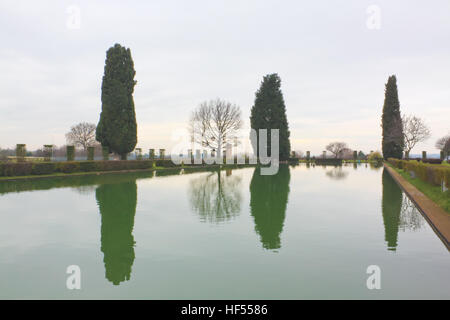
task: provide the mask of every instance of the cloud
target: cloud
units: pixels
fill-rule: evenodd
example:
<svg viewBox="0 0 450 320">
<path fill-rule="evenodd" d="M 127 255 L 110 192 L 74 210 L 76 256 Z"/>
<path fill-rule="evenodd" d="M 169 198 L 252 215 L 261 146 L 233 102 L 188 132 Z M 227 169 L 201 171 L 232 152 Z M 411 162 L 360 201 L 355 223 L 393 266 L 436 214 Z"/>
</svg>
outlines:
<svg viewBox="0 0 450 320">
<path fill-rule="evenodd" d="M 181 1 L 159 2 L 87 1 L 5 1 L 0 3 L 0 33 L 4 45 L 0 50 L 0 111 L 2 115 L 0 130 L 0 147 L 12 147 L 17 143 L 26 143 L 31 150 L 47 143 L 64 144 L 64 133 L 74 124 L 81 121 L 97 123 L 101 107 L 100 92 L 106 50 L 116 42 L 131 48 L 136 70 L 137 83 L 134 96 L 138 124 L 139 146 L 145 149 L 156 146 L 169 148 L 172 129 L 186 123 L 191 110 L 204 100 L 219 97 L 240 105 L 247 123 L 256 90 L 265 74 L 275 72 L 281 76 L 293 147 L 319 153 L 329 141 L 344 140 L 352 147 L 363 150 L 380 149 L 380 131 L 379 126 L 384 95 L 384 84 L 390 74 L 397 74 L 402 112 L 416 114 L 424 118 L 432 130 L 432 138 L 416 148 L 434 152 L 434 140 L 448 132 L 450 91 L 448 87 L 450 21 L 448 17 L 450 3 L 445 0 L 435 1 L 431 7 L 426 2 L 396 1 L 378 1 L 382 19 L 380 30 L 368 30 L 366 25 L 368 1 L 347 1 L 343 4 L 332 1 L 311 2 L 285 1 L 281 4 L 273 1 Z M 80 29 L 67 29 L 68 5 L 77 5 L 80 9 Z"/>
</svg>

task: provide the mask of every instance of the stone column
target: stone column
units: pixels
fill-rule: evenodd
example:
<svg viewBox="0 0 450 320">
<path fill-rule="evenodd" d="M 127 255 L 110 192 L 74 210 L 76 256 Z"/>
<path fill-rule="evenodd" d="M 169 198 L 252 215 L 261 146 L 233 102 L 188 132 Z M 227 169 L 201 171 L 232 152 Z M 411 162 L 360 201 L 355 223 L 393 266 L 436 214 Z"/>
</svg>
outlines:
<svg viewBox="0 0 450 320">
<path fill-rule="evenodd" d="M 193 155 L 193 151 L 192 149 L 188 149 L 188 159 L 187 159 L 189 162 L 189 164 L 193 164 L 194 162 Z"/>
<path fill-rule="evenodd" d="M 201 165 L 202 164 L 202 160 L 201 151 L 202 150 L 196 149 L 195 159 L 194 160 L 194 164 L 199 164 Z"/>
<path fill-rule="evenodd" d="M 26 151 L 26 144 L 17 144 L 16 147 L 16 157 L 18 162 L 22 162 L 25 161 Z"/>
<path fill-rule="evenodd" d="M 155 149 L 149 149 L 149 158 L 150 160 L 154 160 L 155 158 Z"/>
<path fill-rule="evenodd" d="M 109 160 L 109 148 L 105 146 L 102 146 L 102 152 L 103 160 L 105 161 Z"/>
<path fill-rule="evenodd" d="M 89 161 L 93 161 L 94 159 L 94 152 L 95 148 L 93 146 L 89 146 L 87 149 L 87 160 Z"/>
<path fill-rule="evenodd" d="M 164 160 L 165 156 L 165 149 L 160 149 L 160 159 Z"/>
<path fill-rule="evenodd" d="M 135 148 L 135 154 L 136 160 L 142 160 L 142 149 L 140 148 Z"/>
<path fill-rule="evenodd" d="M 225 159 L 226 164 L 233 164 L 234 162 L 234 160 L 232 152 L 232 144 L 228 143 L 226 145 L 226 153 L 225 151 L 226 161 Z"/>
<path fill-rule="evenodd" d="M 68 145 L 67 147 L 66 145 L 66 157 L 67 161 L 74 161 L 75 157 L 75 148 L 72 144 L 72 146 Z"/>
<path fill-rule="evenodd" d="M 307 151 L 306 154 L 306 160 L 309 161 L 310 159 L 310 151 Z"/>
<path fill-rule="evenodd" d="M 53 150 L 53 145 L 44 145 L 44 150 L 43 148 L 44 154 L 44 161 L 51 161 L 52 154 Z"/>
<path fill-rule="evenodd" d="M 426 151 L 422 151 L 422 158 L 423 160 L 427 159 L 427 155 Z"/>
</svg>

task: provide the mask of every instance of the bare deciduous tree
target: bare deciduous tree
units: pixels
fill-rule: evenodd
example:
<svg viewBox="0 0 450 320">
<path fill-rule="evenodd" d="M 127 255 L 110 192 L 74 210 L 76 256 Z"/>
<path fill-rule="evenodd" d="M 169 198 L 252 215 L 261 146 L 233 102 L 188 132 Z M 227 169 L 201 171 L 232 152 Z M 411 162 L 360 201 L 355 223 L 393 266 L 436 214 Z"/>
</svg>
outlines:
<svg viewBox="0 0 450 320">
<path fill-rule="evenodd" d="M 447 135 L 437 140 L 436 144 L 436 148 L 444 152 L 444 157 L 448 158 L 450 155 L 450 134 Z"/>
<path fill-rule="evenodd" d="M 222 171 L 217 171 L 217 173 L 212 172 L 209 175 L 190 180 L 189 196 L 192 207 L 200 216 L 203 221 L 214 222 L 218 223 L 230 220 L 240 213 L 240 208 L 242 195 L 241 195 L 239 186 L 241 182 L 241 177 L 232 175 L 228 176 L 224 176 Z"/>
<path fill-rule="evenodd" d="M 73 144 L 81 147 L 85 150 L 90 146 L 94 145 L 96 141 L 95 138 L 96 125 L 91 123 L 82 122 L 78 124 L 73 126 L 72 126 L 70 130 L 66 135 L 66 139 L 68 143 Z"/>
<path fill-rule="evenodd" d="M 344 179 L 348 176 L 349 172 L 343 170 L 341 165 L 340 167 L 335 167 L 335 168 L 331 170 L 326 172 L 326 175 L 330 178 L 334 180 L 340 180 Z"/>
<path fill-rule="evenodd" d="M 348 148 L 346 143 L 344 142 L 332 142 L 326 146 L 326 150 L 329 151 L 337 158 L 342 155 L 342 152 L 346 149 Z"/>
<path fill-rule="evenodd" d="M 241 112 L 239 106 L 238 106 L 219 99 L 208 102 L 204 102 L 192 113 L 189 126 L 192 141 L 198 143 L 204 147 L 217 151 L 217 156 L 221 157 L 223 149 L 227 143 L 235 143 L 236 135 L 238 131 L 242 126 Z"/>
<path fill-rule="evenodd" d="M 404 137 L 404 148 L 405 154 L 409 154 L 416 144 L 420 142 L 424 141 L 430 137 L 430 131 L 429 129 L 422 119 L 412 115 L 404 115 L 402 118 L 403 131 Z"/>
</svg>

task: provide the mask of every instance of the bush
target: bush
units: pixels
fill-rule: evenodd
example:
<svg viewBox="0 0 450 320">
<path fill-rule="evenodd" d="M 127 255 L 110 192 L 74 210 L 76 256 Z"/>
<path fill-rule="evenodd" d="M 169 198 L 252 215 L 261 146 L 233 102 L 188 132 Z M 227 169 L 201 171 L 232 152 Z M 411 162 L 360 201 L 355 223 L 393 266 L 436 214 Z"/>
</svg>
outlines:
<svg viewBox="0 0 450 320">
<path fill-rule="evenodd" d="M 163 160 L 159 159 L 161 160 L 156 160 L 155 165 L 158 167 L 163 167 L 167 168 L 168 167 L 174 167 L 178 166 L 176 164 L 171 161 L 173 160 Z"/>
<path fill-rule="evenodd" d="M 79 167 L 81 172 L 86 172 L 97 171 L 97 165 L 95 161 L 81 161 L 83 162 L 79 162 Z"/>
<path fill-rule="evenodd" d="M 93 161 L 94 159 L 94 154 L 95 148 L 91 146 L 87 148 L 87 160 L 89 161 Z"/>
<path fill-rule="evenodd" d="M 2 175 L 5 176 L 18 176 L 31 175 L 32 171 L 32 163 L 22 162 L 18 162 L 16 163 L 4 163 L 2 166 L 3 170 Z"/>
<path fill-rule="evenodd" d="M 80 166 L 79 163 L 81 162 L 72 161 L 68 161 L 66 162 L 61 162 L 57 163 L 56 167 L 56 171 L 64 173 L 71 173 L 76 172 L 80 170 Z"/>
<path fill-rule="evenodd" d="M 75 147 L 73 146 L 66 146 L 66 155 L 67 161 L 73 161 L 75 156 Z"/>
<path fill-rule="evenodd" d="M 109 161 L 74 161 L 52 162 L 37 162 L 33 163 L 29 162 L 7 163 L 7 162 L 0 163 L 0 176 L 9 176 L 38 175 L 57 173 L 59 172 L 64 173 L 103 171 L 139 170 L 146 169 L 150 169 L 154 167 L 154 161 L 146 159 L 148 160 L 131 160 Z M 166 168 L 177 166 L 170 160 L 157 160 L 156 162 L 158 166 Z"/>
<path fill-rule="evenodd" d="M 383 161 L 383 157 L 380 152 L 376 151 L 371 153 L 370 153 L 368 157 L 368 160 L 371 161 L 375 161 L 379 162 Z"/>
<path fill-rule="evenodd" d="M 118 161 L 97 161 L 96 164 L 96 170 L 101 171 L 105 171 L 126 170 L 131 170 L 148 169 L 153 167 L 153 161 L 149 160 L 122 160 Z"/>
<path fill-rule="evenodd" d="M 407 172 L 413 172 L 419 179 L 428 183 L 432 185 L 441 186 L 443 180 L 447 188 L 448 188 L 450 184 L 450 167 L 443 165 L 438 165 L 428 164 L 414 160 L 402 160 L 390 158 L 389 157 L 388 162 L 398 169 L 402 169 Z"/>
<path fill-rule="evenodd" d="M 105 161 L 109 160 L 109 147 L 102 146 L 102 152 L 103 160 Z"/>
<path fill-rule="evenodd" d="M 56 164 L 51 162 L 40 162 L 42 163 L 37 162 L 32 164 L 32 174 L 37 175 L 50 174 L 54 173 L 56 168 Z"/>
</svg>

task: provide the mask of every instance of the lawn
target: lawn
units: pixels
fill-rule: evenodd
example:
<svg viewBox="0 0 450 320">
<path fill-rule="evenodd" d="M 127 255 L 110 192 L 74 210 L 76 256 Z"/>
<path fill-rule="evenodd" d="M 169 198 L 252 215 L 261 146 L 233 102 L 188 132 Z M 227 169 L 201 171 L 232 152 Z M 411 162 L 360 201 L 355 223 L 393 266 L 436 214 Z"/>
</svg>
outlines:
<svg viewBox="0 0 450 320">
<path fill-rule="evenodd" d="M 409 173 L 405 172 L 404 170 L 393 167 L 391 164 L 387 164 L 392 168 L 397 171 L 400 175 L 413 185 L 419 190 L 436 203 L 448 213 L 450 214 L 450 190 L 443 192 L 441 191 L 441 187 L 437 186 L 430 185 L 429 183 L 423 181 L 418 178 L 412 178 Z"/>
</svg>

